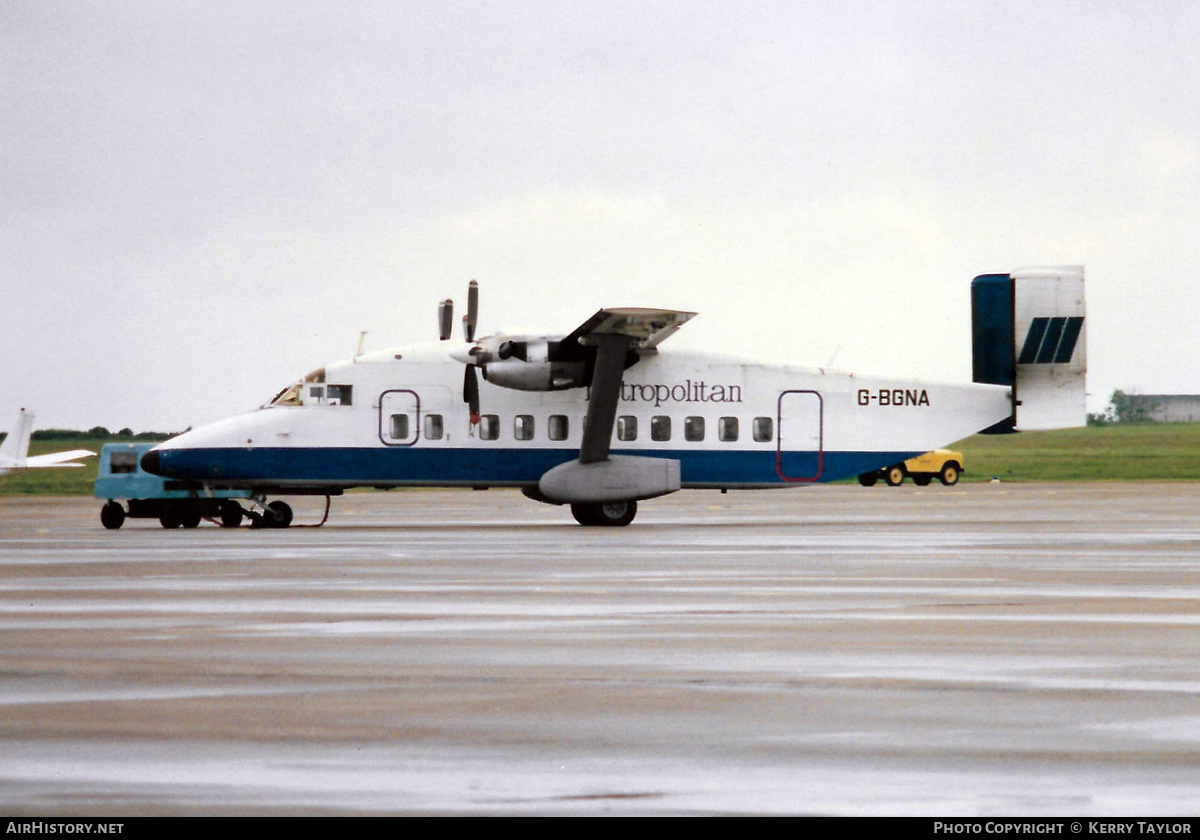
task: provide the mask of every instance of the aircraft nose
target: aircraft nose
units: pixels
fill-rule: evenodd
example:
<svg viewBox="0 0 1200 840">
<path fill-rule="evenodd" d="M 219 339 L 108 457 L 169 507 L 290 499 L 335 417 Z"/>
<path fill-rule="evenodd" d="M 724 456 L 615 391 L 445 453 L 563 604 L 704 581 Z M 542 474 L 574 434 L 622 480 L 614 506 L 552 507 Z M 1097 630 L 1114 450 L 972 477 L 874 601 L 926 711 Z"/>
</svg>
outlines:
<svg viewBox="0 0 1200 840">
<path fill-rule="evenodd" d="M 155 450 L 150 450 L 143 455 L 140 461 L 141 468 L 146 472 L 157 475 L 160 474 L 160 454 Z"/>
</svg>

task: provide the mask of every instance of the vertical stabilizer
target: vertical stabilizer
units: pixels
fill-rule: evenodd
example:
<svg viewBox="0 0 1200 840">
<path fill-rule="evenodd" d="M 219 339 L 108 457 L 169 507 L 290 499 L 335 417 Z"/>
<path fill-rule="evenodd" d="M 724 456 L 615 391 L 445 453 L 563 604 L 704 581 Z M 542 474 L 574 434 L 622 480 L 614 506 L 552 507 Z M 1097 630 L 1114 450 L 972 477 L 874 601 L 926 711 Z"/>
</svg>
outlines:
<svg viewBox="0 0 1200 840">
<path fill-rule="evenodd" d="M 1014 415 L 986 431 L 991 433 L 1076 427 L 1086 425 L 1086 313 L 1083 266 L 1020 269 L 1009 275 L 981 275 L 972 282 L 973 366 L 975 381 L 1009 386 L 1013 389 Z"/>
<path fill-rule="evenodd" d="M 29 446 L 34 415 L 23 408 L 19 412 L 15 426 L 8 434 L 4 441 L 0 446 L 0 468 L 24 466 Z"/>
<path fill-rule="evenodd" d="M 1023 269 L 1013 273 L 1015 288 L 1016 365 L 1017 409 L 1017 430 L 1030 430 L 1078 427 L 1086 425 L 1086 311 L 1084 291 L 1084 271 L 1082 266 Z"/>
</svg>

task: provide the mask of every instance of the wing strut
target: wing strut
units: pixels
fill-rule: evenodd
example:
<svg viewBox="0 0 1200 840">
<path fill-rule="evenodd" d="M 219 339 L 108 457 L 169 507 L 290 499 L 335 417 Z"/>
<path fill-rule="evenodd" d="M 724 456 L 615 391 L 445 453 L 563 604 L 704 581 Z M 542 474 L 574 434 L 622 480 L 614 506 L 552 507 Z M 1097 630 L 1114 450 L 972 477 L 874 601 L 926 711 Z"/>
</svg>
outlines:
<svg viewBox="0 0 1200 840">
<path fill-rule="evenodd" d="M 627 455 L 610 455 L 611 442 L 620 396 L 623 373 L 631 351 L 652 350 L 654 337 L 664 337 L 691 314 L 658 310 L 601 310 L 594 322 L 576 331 L 579 344 L 596 350 L 588 409 L 578 459 L 562 463 L 543 474 L 532 498 L 558 504 L 566 503 L 590 505 L 625 502 L 653 498 L 677 491 L 681 486 L 681 461 L 669 458 Z"/>
<path fill-rule="evenodd" d="M 616 333 L 591 335 L 589 342 L 598 347 L 579 457 L 579 463 L 586 464 L 607 460 L 609 454 L 627 353 L 634 340 L 632 336 Z"/>
</svg>

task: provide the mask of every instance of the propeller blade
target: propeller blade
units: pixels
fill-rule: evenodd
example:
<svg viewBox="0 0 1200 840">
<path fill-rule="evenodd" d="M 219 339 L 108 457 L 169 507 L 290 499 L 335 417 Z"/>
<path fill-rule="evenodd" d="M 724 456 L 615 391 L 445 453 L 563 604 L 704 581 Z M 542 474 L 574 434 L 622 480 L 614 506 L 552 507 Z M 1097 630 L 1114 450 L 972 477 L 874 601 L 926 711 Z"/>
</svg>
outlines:
<svg viewBox="0 0 1200 840">
<path fill-rule="evenodd" d="M 451 336 L 453 313 L 453 302 L 449 298 L 439 304 L 439 336 L 442 341 L 448 340 Z"/>
<path fill-rule="evenodd" d="M 478 309 L 479 291 L 477 281 L 471 280 L 469 284 L 468 293 L 467 315 L 464 318 L 464 328 L 466 341 L 473 342 L 478 318 Z"/>
<path fill-rule="evenodd" d="M 479 388 L 475 365 L 466 365 L 464 369 L 463 400 L 468 403 L 470 420 L 471 425 L 476 425 L 480 422 Z"/>
</svg>

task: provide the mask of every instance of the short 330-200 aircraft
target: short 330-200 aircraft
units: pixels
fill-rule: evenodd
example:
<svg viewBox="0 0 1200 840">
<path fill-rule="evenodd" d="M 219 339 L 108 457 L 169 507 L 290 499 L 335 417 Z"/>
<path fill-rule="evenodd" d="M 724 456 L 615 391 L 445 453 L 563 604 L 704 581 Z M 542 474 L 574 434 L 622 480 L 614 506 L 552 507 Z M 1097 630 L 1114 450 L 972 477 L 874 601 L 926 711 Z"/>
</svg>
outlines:
<svg viewBox="0 0 1200 840">
<path fill-rule="evenodd" d="M 143 469 L 196 489 L 249 489 L 270 525 L 289 525 L 292 513 L 284 501 L 265 502 L 268 495 L 337 494 L 350 487 L 517 487 L 534 501 L 568 506 L 581 525 L 620 526 L 632 522 L 639 502 L 688 488 L 753 489 L 804 486 L 872 472 L 984 430 L 996 432 L 1078 426 L 1085 422 L 1086 335 L 1083 268 L 1063 267 L 978 276 L 972 283 L 974 383 L 960 384 L 896 381 L 816 369 L 754 363 L 725 356 L 659 350 L 661 344 L 694 316 L 692 312 L 637 308 L 603 309 L 565 335 L 493 335 L 477 338 L 478 286 L 471 281 L 461 343 L 451 338 L 452 302 L 439 306 L 440 341 L 363 355 L 315 370 L 257 410 L 182 434 L 143 455 Z"/>
</svg>

